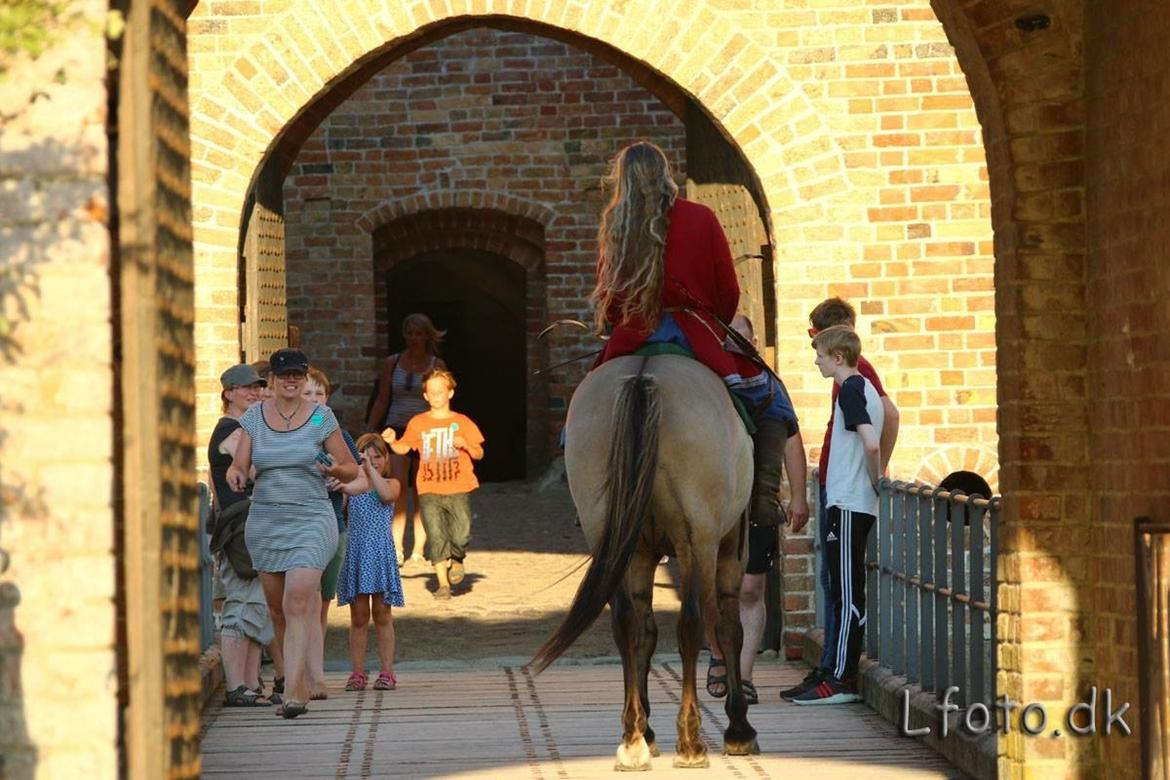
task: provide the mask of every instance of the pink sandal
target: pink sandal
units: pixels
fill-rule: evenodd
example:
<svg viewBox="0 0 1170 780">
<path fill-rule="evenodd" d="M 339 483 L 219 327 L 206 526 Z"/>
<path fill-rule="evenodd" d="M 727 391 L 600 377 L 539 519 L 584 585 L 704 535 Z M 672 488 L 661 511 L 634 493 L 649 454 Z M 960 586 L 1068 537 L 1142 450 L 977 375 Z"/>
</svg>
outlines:
<svg viewBox="0 0 1170 780">
<path fill-rule="evenodd" d="M 376 690 L 395 690 L 397 681 L 396 677 L 393 673 L 381 672 L 372 687 Z"/>
<path fill-rule="evenodd" d="M 367 675 L 363 672 L 354 672 L 348 677 L 345 687 L 345 691 L 361 691 L 366 689 L 368 680 Z"/>
</svg>

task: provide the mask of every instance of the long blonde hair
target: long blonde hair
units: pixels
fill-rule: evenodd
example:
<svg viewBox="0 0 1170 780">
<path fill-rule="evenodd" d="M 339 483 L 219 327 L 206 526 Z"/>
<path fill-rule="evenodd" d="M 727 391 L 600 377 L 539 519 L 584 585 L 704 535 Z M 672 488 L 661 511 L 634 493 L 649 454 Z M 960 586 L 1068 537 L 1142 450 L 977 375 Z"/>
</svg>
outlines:
<svg viewBox="0 0 1170 780">
<path fill-rule="evenodd" d="M 438 355 L 441 343 L 448 331 L 437 329 L 430 318 L 424 313 L 408 313 L 404 318 L 402 324 L 402 332 L 404 336 L 408 327 L 413 324 L 424 332 L 426 343 L 426 350 L 429 354 Z"/>
<path fill-rule="evenodd" d="M 663 280 L 663 257 L 668 226 L 668 213 L 678 196 L 678 186 L 673 180 L 669 162 L 660 148 L 649 142 L 637 142 L 623 149 L 616 157 L 607 181 L 613 193 L 601 216 L 597 283 L 590 299 L 596 308 L 596 324 L 599 333 L 605 329 L 607 311 L 615 301 L 620 301 L 619 322 L 640 319 L 653 329 L 661 315 Z"/>
</svg>

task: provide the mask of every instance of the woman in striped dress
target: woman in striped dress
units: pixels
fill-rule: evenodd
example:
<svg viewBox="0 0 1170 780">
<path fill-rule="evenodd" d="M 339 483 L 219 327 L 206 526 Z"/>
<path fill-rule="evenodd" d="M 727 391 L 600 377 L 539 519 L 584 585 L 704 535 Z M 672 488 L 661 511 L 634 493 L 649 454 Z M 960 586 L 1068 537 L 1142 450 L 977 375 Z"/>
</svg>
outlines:
<svg viewBox="0 0 1170 780">
<path fill-rule="evenodd" d="M 286 698 L 276 713 L 290 719 L 306 711 L 311 672 L 324 648 L 319 618 L 321 573 L 334 555 L 338 542 L 337 524 L 322 474 L 346 483 L 358 475 L 357 466 L 344 441 L 336 418 L 328 407 L 307 401 L 302 396 L 309 364 L 302 351 L 282 348 L 271 356 L 271 373 L 274 378 L 273 399 L 253 406 L 239 420 L 244 430 L 226 478 L 230 487 L 240 493 L 246 488 L 249 474 L 255 472 L 252 502 L 246 525 L 246 542 L 261 581 L 278 638 L 283 636 Z"/>
<path fill-rule="evenodd" d="M 400 436 L 404 434 L 407 423 L 416 415 L 430 409 L 422 394 L 422 379 L 432 369 L 447 369 L 444 361 L 436 356 L 445 331 L 438 331 L 427 315 L 413 312 L 404 318 L 402 329 L 406 349 L 387 358 L 378 384 L 377 395 L 367 421 L 367 430 L 379 433 L 389 426 Z M 415 479 L 418 466 L 417 454 L 401 456 L 391 452 L 391 474 L 406 490 L 412 507 L 414 540 L 411 562 L 425 563 L 426 533 L 422 522 Z M 399 565 L 403 565 L 405 531 L 407 516 L 407 503 L 405 495 L 395 506 L 392 529 Z"/>
</svg>

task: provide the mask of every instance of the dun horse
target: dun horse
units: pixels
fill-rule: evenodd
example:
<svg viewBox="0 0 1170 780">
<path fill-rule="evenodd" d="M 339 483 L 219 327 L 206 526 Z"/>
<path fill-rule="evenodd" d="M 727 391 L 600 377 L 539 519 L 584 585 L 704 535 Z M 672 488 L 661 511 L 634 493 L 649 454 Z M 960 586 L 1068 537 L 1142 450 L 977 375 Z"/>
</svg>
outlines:
<svg viewBox="0 0 1170 780">
<path fill-rule="evenodd" d="M 696 665 L 703 633 L 703 615 L 717 615 L 716 633 L 727 664 L 729 693 L 725 709 L 730 723 L 724 734 L 725 754 L 757 753 L 756 733 L 747 720 L 747 704 L 740 687 L 738 661 L 743 638 L 738 611 L 738 593 L 744 568 L 742 518 L 749 502 L 752 476 L 752 445 L 721 380 L 699 362 L 668 354 L 649 358 L 627 357 L 610 360 L 589 374 L 574 394 L 568 410 L 565 461 L 570 490 L 594 557 L 563 623 L 538 650 L 532 662 L 540 672 L 555 660 L 597 619 L 607 602 L 611 606 L 613 634 L 623 661 L 625 697 L 616 769 L 645 769 L 658 751 L 650 724 L 647 678 L 658 635 L 651 604 L 655 568 L 662 553 L 677 555 L 681 573 L 678 636 L 683 672 L 683 689 L 677 723 L 676 767 L 708 766 L 696 696 Z"/>
</svg>

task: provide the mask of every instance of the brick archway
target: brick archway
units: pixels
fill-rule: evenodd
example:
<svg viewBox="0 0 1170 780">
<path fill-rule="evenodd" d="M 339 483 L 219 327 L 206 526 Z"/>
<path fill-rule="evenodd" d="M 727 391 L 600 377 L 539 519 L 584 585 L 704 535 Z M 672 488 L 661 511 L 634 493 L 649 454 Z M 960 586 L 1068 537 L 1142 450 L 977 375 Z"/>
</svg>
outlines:
<svg viewBox="0 0 1170 780">
<path fill-rule="evenodd" d="M 773 34 L 743 13 L 704 6 L 645 2 L 618 8 L 601 0 L 576 5 L 523 3 L 518 0 L 454 0 L 446 7 L 417 0 L 400 3 L 363 2 L 336 14 L 307 2 L 294 2 L 260 34 L 241 34 L 233 50 L 244 52 L 204 68 L 192 90 L 192 136 L 197 274 L 197 334 L 210 362 L 234 358 L 235 344 L 222 336 L 225 315 L 234 316 L 235 249 L 245 196 L 266 160 L 278 167 L 288 162 L 281 141 L 313 125 L 344 95 L 338 86 L 379 68 L 382 61 L 466 26 L 493 24 L 531 30 L 622 53 L 663 94 L 691 96 L 706 109 L 752 165 L 768 200 L 781 264 L 801 258 L 800 230 L 811 216 L 826 223 L 869 209 L 871 220 L 898 219 L 896 206 L 845 202 L 857 179 L 848 174 L 850 156 L 885 153 L 841 147 L 832 121 L 818 113 L 808 96 L 817 89 L 815 65 L 831 56 L 806 47 L 802 65 L 815 67 L 801 82 L 774 56 L 775 42 L 794 47 L 800 36 L 785 27 Z M 995 234 L 995 301 L 1002 487 L 1007 495 L 1003 599 L 1011 630 L 1001 646 L 1000 664 L 1006 689 L 1016 699 L 1066 703 L 1083 687 L 1081 637 L 1075 628 L 1085 609 L 1075 598 L 1051 605 L 1041 599 L 1042 578 L 1054 571 L 1058 585 L 1070 584 L 1063 562 L 1077 555 L 1091 517 L 1085 437 L 1079 424 L 1086 419 L 1083 181 L 1083 75 L 1080 69 L 1082 4 L 1070 1 L 1042 27 L 1030 5 L 935 1 L 930 8 L 872 9 L 874 24 L 910 23 L 937 16 L 955 48 L 983 127 Z M 1007 766 L 1016 768 L 1026 757 L 1071 765 L 1099 748 L 1093 742 L 1041 744 L 1016 737 L 1000 744 Z M 820 277 L 813 293 L 859 294 L 836 272 Z M 1024 614 L 1053 626 L 1043 637 L 1021 631 Z M 1073 430 L 1063 427 L 1051 407 L 1057 402 L 1073 411 Z M 845 267 L 871 258 L 851 252 L 831 258 Z M 211 408 L 211 381 L 203 376 L 201 410 Z M 799 322 L 804 312 L 782 306 L 778 317 Z M 926 220 L 907 227 L 912 238 L 932 228 Z M 797 385 L 793 400 L 811 403 L 812 393 Z M 350 26 L 346 15 L 359 16 L 369 24 Z M 1074 594 L 1088 585 L 1081 578 L 1071 582 Z M 779 348 L 804 348 L 796 337 Z M 871 44 L 898 39 L 877 33 Z M 1052 533 L 1057 522 L 1076 533 Z M 941 43 L 922 44 L 924 56 Z M 874 101 L 862 90 L 858 102 Z"/>
<path fill-rule="evenodd" d="M 352 12 L 370 21 L 359 31 L 349 27 L 344 14 L 325 14 L 306 3 L 296 3 L 274 19 L 265 34 L 239 41 L 239 56 L 218 66 L 218 77 L 206 70 L 207 83 L 192 87 L 193 121 L 192 144 L 196 241 L 200 248 L 199 323 L 203 344 L 217 344 L 206 352 L 210 361 L 234 360 L 236 347 L 213 336 L 214 324 L 237 316 L 236 290 L 238 233 L 248 196 L 254 184 L 270 185 L 287 171 L 298 145 L 329 111 L 387 62 L 428 43 L 467 28 L 487 25 L 557 38 L 609 58 L 620 58 L 622 66 L 681 116 L 691 98 L 706 108 L 748 161 L 776 214 L 800 209 L 802 201 L 827 199 L 844 189 L 841 152 L 801 89 L 765 56 L 765 50 L 747 37 L 730 34 L 720 50 L 728 54 L 738 76 L 731 82 L 708 61 L 706 46 L 684 58 L 672 57 L 661 43 L 618 34 L 604 3 L 590 4 L 579 17 L 550 9 L 528 15 L 504 2 L 480 9 L 458 8 L 447 15 L 424 3 L 402 3 L 391 10 L 372 3 Z M 710 37 L 710 12 L 691 18 L 673 11 L 665 28 L 694 41 Z M 211 420 L 212 392 L 204 390 L 202 426 Z M 199 37 L 202 5 L 192 14 L 193 37 Z M 816 124 L 819 142 L 806 144 L 808 123 Z M 209 19 L 205 28 L 209 39 L 223 30 Z M 782 111 L 760 112 L 761 103 L 782 105 Z M 733 98 L 736 90 L 756 100 L 739 102 Z M 645 22 L 643 10 L 630 8 L 630 13 Z M 321 27 L 320 35 L 307 35 L 306 30 Z"/>
<path fill-rule="evenodd" d="M 999 466 L 994 452 L 989 449 L 959 445 L 940 449 L 925 460 L 916 476 L 923 481 L 936 486 L 950 473 L 961 470 L 975 473 L 987 480 L 993 492 L 999 493 Z"/>
<path fill-rule="evenodd" d="M 535 337 L 548 323 L 544 225 L 526 214 L 542 212 L 531 204 L 501 196 L 485 198 L 473 193 L 431 194 L 410 203 L 375 209 L 376 214 L 366 214 L 359 223 L 372 233 L 375 288 L 375 321 L 379 342 L 384 350 L 393 344 L 398 323 L 388 321 L 387 288 L 388 273 L 397 266 L 426 254 L 446 250 L 461 251 L 472 250 L 506 258 L 523 269 L 525 307 L 524 316 L 525 348 L 524 372 L 529 375 L 548 366 L 548 352 L 545 344 Z M 541 374 L 526 382 L 526 418 L 525 449 L 528 478 L 537 475 L 548 463 L 548 454 L 556 445 L 549 421 L 549 388 L 547 375 Z M 492 202 L 495 208 L 470 205 L 478 202 Z M 382 215 L 395 215 L 387 222 L 378 221 Z"/>
<path fill-rule="evenodd" d="M 390 10 L 372 2 L 359 10 L 370 25 L 351 30 L 343 14 L 325 14 L 298 1 L 279 14 L 267 15 L 264 33 L 235 35 L 195 9 L 191 28 L 211 43 L 226 34 L 238 56 L 194 58 L 209 69 L 193 85 L 193 152 L 196 241 L 200 248 L 199 325 L 209 361 L 224 361 L 235 346 L 221 339 L 226 318 L 237 316 L 237 291 L 231 286 L 240 240 L 227 242 L 227 231 L 241 226 L 241 216 L 252 208 L 244 193 L 276 189 L 303 139 L 346 97 L 387 63 L 443 38 L 476 27 L 521 31 L 567 42 L 616 64 L 681 117 L 693 106 L 716 124 L 715 133 L 730 140 L 750 171 L 772 239 L 765 252 L 779 269 L 767 291 L 777 299 L 776 317 L 788 325 L 777 329 L 776 360 L 784 374 L 803 373 L 808 379 L 788 382 L 799 406 L 819 405 L 820 392 L 811 387 L 801 320 L 819 298 L 835 293 L 853 297 L 919 296 L 918 301 L 865 308 L 862 313 L 897 318 L 908 313 L 933 345 L 932 329 L 958 329 L 961 348 L 983 351 L 987 370 L 973 380 L 984 388 L 980 403 L 993 413 L 994 353 L 992 299 L 965 301 L 991 289 L 991 239 L 980 204 L 987 188 L 976 175 L 983 159 L 972 119 L 942 116 L 955 130 L 933 132 L 930 121 L 895 133 L 905 116 L 858 124 L 850 117 L 866 111 L 910 112 L 918 98 L 882 95 L 891 66 L 847 63 L 871 57 L 948 58 L 950 50 L 943 42 L 894 44 L 900 37 L 881 31 L 873 46 L 842 44 L 839 52 L 812 47 L 786 58 L 777 57 L 745 16 L 710 9 L 639 6 L 616 13 L 605 3 L 589 3 L 572 12 L 546 8 L 521 11 L 512 3 L 456 3 L 449 13 L 409 2 Z M 876 23 L 905 22 L 912 42 L 943 30 L 923 0 L 900 0 L 909 7 L 896 13 L 862 14 Z M 925 318 L 954 312 L 922 298 L 951 284 L 941 264 L 947 257 L 970 266 L 977 283 L 950 300 L 966 316 Z M 928 65 L 923 82 L 944 84 L 952 92 L 925 108 L 947 112 L 969 104 L 970 97 L 950 72 L 954 59 Z M 915 257 L 934 264 L 933 279 L 886 283 L 880 277 Z M 839 55 L 845 64 L 835 66 L 848 84 L 822 86 L 822 71 Z M 791 37 L 802 24 L 815 25 L 817 15 L 803 12 L 778 25 Z M 372 357 L 373 346 L 356 330 L 345 335 L 353 353 Z M 864 166 L 900 164 L 916 170 L 890 172 L 879 182 Z M 967 221 L 955 231 L 932 232 L 932 221 L 950 219 L 955 199 L 954 218 Z M 902 449 L 909 463 L 919 461 L 932 447 L 908 442 Z M 940 181 L 932 166 L 965 166 L 957 179 Z M 571 356 L 582 344 L 555 345 L 554 363 Z M 210 424 L 213 395 L 203 391 L 201 425 Z M 866 335 L 875 337 L 880 351 L 888 332 L 875 324 Z M 567 316 L 582 316 L 585 305 L 574 299 Z M 837 115 L 828 116 L 815 100 L 830 101 Z M 885 373 L 902 369 L 891 359 L 878 367 Z M 373 303 L 360 296 L 352 305 L 363 308 Z M 978 344 L 963 331 L 981 330 Z M 651 17 L 655 35 L 643 34 Z"/>
<path fill-rule="evenodd" d="M 406 198 L 386 201 L 369 210 L 358 219 L 357 226 L 368 233 L 372 233 L 383 225 L 407 216 L 422 212 L 449 209 L 466 209 L 496 211 L 536 223 L 543 228 L 548 226 L 556 216 L 553 210 L 542 204 L 496 191 L 479 190 L 437 191 L 430 190 L 418 193 Z"/>
</svg>

